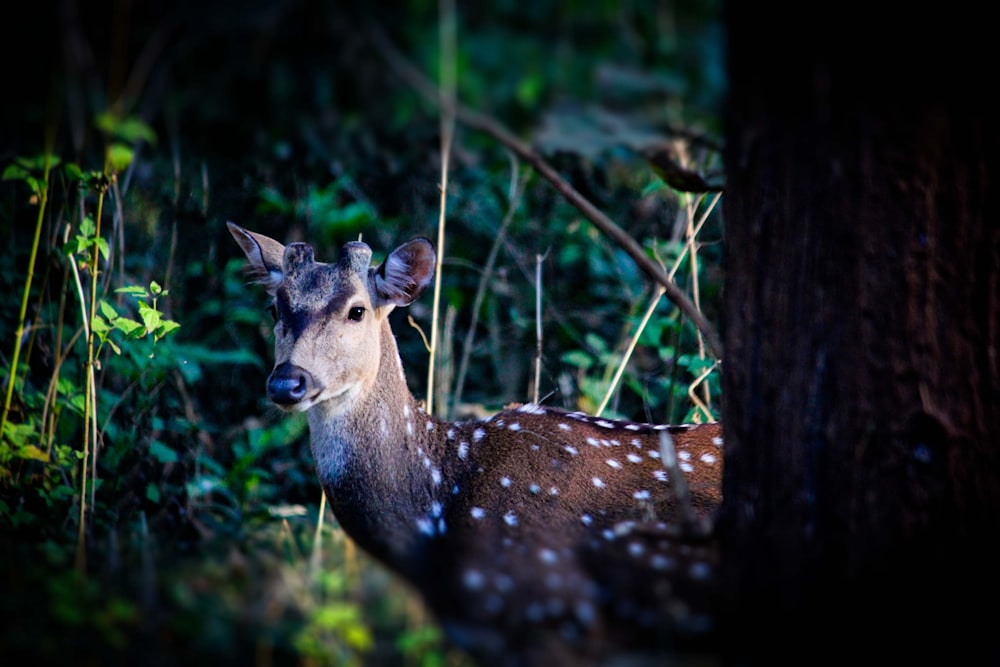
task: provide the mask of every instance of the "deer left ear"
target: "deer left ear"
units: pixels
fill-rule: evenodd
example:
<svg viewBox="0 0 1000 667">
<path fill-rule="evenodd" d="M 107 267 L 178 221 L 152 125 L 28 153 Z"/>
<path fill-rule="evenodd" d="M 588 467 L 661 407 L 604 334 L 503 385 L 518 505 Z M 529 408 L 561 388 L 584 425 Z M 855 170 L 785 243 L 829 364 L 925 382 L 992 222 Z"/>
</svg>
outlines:
<svg viewBox="0 0 1000 667">
<path fill-rule="evenodd" d="M 434 248 L 429 240 L 421 237 L 411 240 L 392 251 L 382 264 L 372 270 L 378 297 L 387 302 L 399 306 L 409 305 L 420 295 L 433 279 L 436 256 Z"/>
<path fill-rule="evenodd" d="M 227 222 L 228 229 L 241 248 L 248 259 L 250 271 L 256 281 L 264 286 L 270 295 L 274 295 L 283 278 L 282 263 L 285 248 L 282 244 L 266 236 L 249 231 L 231 222 Z"/>
</svg>

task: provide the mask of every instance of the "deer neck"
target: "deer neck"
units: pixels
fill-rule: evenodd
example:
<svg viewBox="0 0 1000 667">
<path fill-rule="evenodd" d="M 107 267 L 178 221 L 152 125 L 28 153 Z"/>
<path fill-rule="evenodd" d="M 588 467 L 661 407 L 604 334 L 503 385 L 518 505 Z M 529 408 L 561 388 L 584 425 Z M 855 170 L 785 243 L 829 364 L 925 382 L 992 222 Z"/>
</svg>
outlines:
<svg viewBox="0 0 1000 667">
<path fill-rule="evenodd" d="M 427 414 L 408 389 L 394 336 L 386 318 L 380 329 L 381 347 L 379 367 L 373 385 L 360 393 L 357 403 L 350 409 L 333 414 L 320 403 L 307 412 L 313 454 L 319 476 L 338 522 L 355 541 L 394 568 L 408 574 L 422 559 L 414 557 L 414 551 L 425 548 L 430 537 L 436 536 L 453 475 L 442 460 L 444 434 L 441 422 Z"/>
</svg>

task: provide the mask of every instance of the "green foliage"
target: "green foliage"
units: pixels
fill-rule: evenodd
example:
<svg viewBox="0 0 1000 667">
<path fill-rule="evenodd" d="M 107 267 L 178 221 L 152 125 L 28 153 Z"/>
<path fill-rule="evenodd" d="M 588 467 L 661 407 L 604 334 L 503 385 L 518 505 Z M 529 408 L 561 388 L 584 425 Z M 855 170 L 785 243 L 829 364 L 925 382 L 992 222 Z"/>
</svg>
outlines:
<svg viewBox="0 0 1000 667">
<path fill-rule="evenodd" d="M 256 12 L 229 0 L 200 7 L 199 20 L 175 22 L 144 6 L 121 20 L 125 91 L 99 81 L 39 71 L 39 82 L 69 81 L 69 107 L 47 111 L 48 95 L 18 99 L 18 134 L 0 173 L 0 229 L 12 250 L 0 270 L 0 367 L 13 396 L 0 436 L 0 568 L 11 574 L 1 604 L 0 646 L 29 655 L 98 664 L 146 663 L 153 654 L 164 664 L 350 664 L 463 665 L 463 658 L 446 647 L 440 630 L 390 575 L 349 549 L 336 525 L 323 528 L 318 571 L 312 558 L 320 494 L 302 415 L 279 416 L 263 396 L 273 343 L 262 290 L 247 283 L 242 256 L 224 229 L 227 218 L 280 239 L 313 242 L 319 259 L 332 259 L 340 245 L 361 235 L 379 255 L 412 235 L 434 236 L 440 183 L 437 111 L 401 82 L 339 4 L 321 19 L 294 3 L 280 12 Z M 678 261 L 677 281 L 715 321 L 719 298 L 721 219 L 701 194 L 685 192 L 684 183 L 717 183 L 719 71 L 717 3 L 596 2 L 587 6 L 551 0 L 527 4 L 504 1 L 458 7 L 456 68 L 460 101 L 492 114 L 536 147 L 557 171 L 668 268 Z M 442 286 L 443 306 L 454 308 L 454 326 L 441 343 L 454 369 L 468 352 L 461 409 L 486 410 L 531 397 L 536 345 L 535 258 L 541 256 L 542 364 L 538 394 L 548 404 L 593 411 L 610 395 L 605 414 L 666 421 L 705 419 L 698 402 L 717 412 L 720 376 L 677 307 L 661 299 L 615 385 L 613 381 L 649 305 L 651 285 L 629 256 L 606 238 L 527 164 L 517 164 L 496 141 L 459 123 L 451 165 Z M 434 80 L 439 73 L 438 4 L 419 1 L 386 8 L 376 18 L 402 53 Z M 394 325 L 411 388 L 424 395 L 427 352 L 400 312 Z M 696 262 L 684 255 L 688 224 L 708 213 L 708 222 L 698 235 Z M 418 325 L 429 332 L 429 298 L 408 309 Z M 41 224 L 37 263 L 30 273 L 31 229 Z M 78 24 L 99 59 L 111 48 Z M 19 337 L 17 316 L 24 286 L 30 286 Z M 41 118 L 60 118 L 57 128 L 39 126 Z M 88 124 L 81 114 L 107 104 Z M 40 149 L 43 136 L 63 141 Z"/>
</svg>

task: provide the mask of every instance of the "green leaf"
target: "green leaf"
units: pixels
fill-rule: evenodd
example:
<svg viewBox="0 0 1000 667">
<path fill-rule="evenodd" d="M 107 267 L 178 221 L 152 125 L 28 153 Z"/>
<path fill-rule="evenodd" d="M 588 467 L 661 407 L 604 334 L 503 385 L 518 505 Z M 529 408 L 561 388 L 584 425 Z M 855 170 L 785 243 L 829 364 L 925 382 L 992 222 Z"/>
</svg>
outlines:
<svg viewBox="0 0 1000 667">
<path fill-rule="evenodd" d="M 98 249 L 103 259 L 107 261 L 109 254 L 109 247 L 107 241 L 103 238 L 97 238 L 96 241 Z"/>
<path fill-rule="evenodd" d="M 91 329 L 103 339 L 109 330 L 110 328 L 106 320 L 99 315 L 95 315 L 91 322 Z"/>
<path fill-rule="evenodd" d="M 114 293 L 120 293 L 127 294 L 141 298 L 145 298 L 150 296 L 145 287 L 137 285 L 135 285 L 117 288 Z"/>
<path fill-rule="evenodd" d="M 145 333 L 143 325 L 131 319 L 123 317 L 119 317 L 114 322 L 114 327 L 123 332 L 126 336 L 131 337 Z"/>
<path fill-rule="evenodd" d="M 25 445 L 17 449 L 16 454 L 19 458 L 35 460 L 46 462 L 50 461 L 47 453 L 36 446 L 32 445 Z"/>
<path fill-rule="evenodd" d="M 578 368 L 586 370 L 592 367 L 594 361 L 591 355 L 581 350 L 570 350 L 562 355 L 562 361 L 565 363 Z"/>
<path fill-rule="evenodd" d="M 161 499 L 161 495 L 160 490 L 155 484 L 149 483 L 146 488 L 146 499 L 154 503 L 159 503 Z"/>
<path fill-rule="evenodd" d="M 172 332 L 180 327 L 180 324 L 174 321 L 170 320 L 163 320 L 162 324 L 157 331 L 156 336 L 157 338 L 161 338 Z"/>
<path fill-rule="evenodd" d="M 113 306 L 104 299 L 99 301 L 98 305 L 102 315 L 108 320 L 113 322 L 120 317 Z"/>
<path fill-rule="evenodd" d="M 165 294 L 162 289 L 158 282 L 154 281 L 150 281 L 150 293 L 154 296 L 160 296 L 161 294 Z"/>
<path fill-rule="evenodd" d="M 132 162 L 134 155 L 133 149 L 128 145 L 116 142 L 109 145 L 106 154 L 107 161 L 112 171 L 118 173 L 125 171 Z"/>
<path fill-rule="evenodd" d="M 157 330 L 161 324 L 161 313 L 143 302 L 139 302 L 139 313 L 143 321 L 147 333 L 151 333 Z"/>
<path fill-rule="evenodd" d="M 178 460 L 178 455 L 173 449 L 159 441 L 155 440 L 151 442 L 149 449 L 149 453 L 161 463 L 166 464 L 176 463 Z"/>
</svg>

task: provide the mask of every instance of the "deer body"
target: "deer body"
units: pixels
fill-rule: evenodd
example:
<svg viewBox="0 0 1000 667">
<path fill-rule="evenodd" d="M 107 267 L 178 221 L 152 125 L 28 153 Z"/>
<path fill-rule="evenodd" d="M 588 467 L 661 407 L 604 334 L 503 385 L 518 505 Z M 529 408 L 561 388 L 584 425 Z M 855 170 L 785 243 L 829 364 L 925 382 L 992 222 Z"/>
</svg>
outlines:
<svg viewBox="0 0 1000 667">
<path fill-rule="evenodd" d="M 449 423 L 427 414 L 408 389 L 388 317 L 393 307 L 410 304 L 431 281 L 435 257 L 430 242 L 418 238 L 394 250 L 379 267 L 370 267 L 371 250 L 362 243 L 347 243 L 337 264 L 315 262 L 311 247 L 298 243 L 287 246 L 229 223 L 229 229 L 274 300 L 276 365 L 267 382 L 268 396 L 282 409 L 306 411 L 316 468 L 334 513 L 344 530 L 364 549 L 412 583 L 441 622 L 450 639 L 486 665 L 595 664 L 616 650 L 645 651 L 670 647 L 709 630 L 710 616 L 688 601 L 710 598 L 715 562 L 711 544 L 678 540 L 677 524 L 657 520 L 677 518 L 679 506 L 671 475 L 661 459 L 660 433 L 669 432 L 697 516 L 708 517 L 721 500 L 722 432 L 718 424 L 664 426 L 608 420 L 533 404 L 510 407 L 485 420 Z"/>
</svg>

